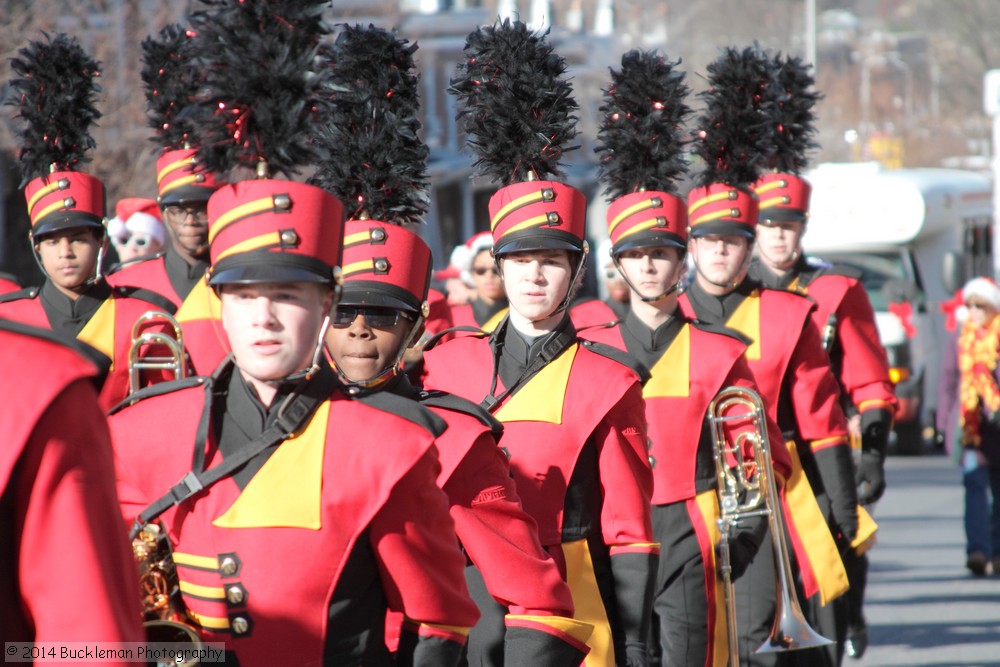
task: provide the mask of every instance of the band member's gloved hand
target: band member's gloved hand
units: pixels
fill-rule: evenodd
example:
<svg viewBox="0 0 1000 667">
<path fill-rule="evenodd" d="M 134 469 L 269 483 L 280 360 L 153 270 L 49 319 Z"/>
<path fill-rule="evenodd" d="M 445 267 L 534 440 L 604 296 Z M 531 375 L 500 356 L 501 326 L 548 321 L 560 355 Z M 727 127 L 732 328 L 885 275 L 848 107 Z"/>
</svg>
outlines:
<svg viewBox="0 0 1000 667">
<path fill-rule="evenodd" d="M 844 442 L 821 448 L 814 455 L 822 486 L 829 498 L 833 521 L 839 529 L 842 537 L 847 542 L 853 541 L 857 534 L 858 522 L 858 498 L 850 446 Z"/>
<path fill-rule="evenodd" d="M 858 502 L 863 505 L 873 503 L 880 499 L 886 487 L 884 467 L 892 418 L 891 413 L 885 410 L 866 410 L 861 416 L 862 453 L 856 471 Z"/>
<path fill-rule="evenodd" d="M 615 660 L 624 667 L 647 667 L 649 663 L 647 652 L 647 648 L 645 642 L 637 640 L 626 640 L 626 652 L 625 661 Z"/>
<path fill-rule="evenodd" d="M 730 538 L 730 549 L 731 579 L 735 581 L 744 574 L 756 555 L 759 548 L 759 543 L 755 543 L 752 537 L 746 533 L 737 533 L 734 537 Z"/>
<path fill-rule="evenodd" d="M 740 527 L 729 539 L 731 573 L 730 578 L 734 581 L 744 574 L 753 560 L 768 531 L 767 517 L 757 516 L 740 520 Z M 719 557 L 719 548 L 717 544 L 716 549 L 717 563 L 721 564 Z"/>
</svg>

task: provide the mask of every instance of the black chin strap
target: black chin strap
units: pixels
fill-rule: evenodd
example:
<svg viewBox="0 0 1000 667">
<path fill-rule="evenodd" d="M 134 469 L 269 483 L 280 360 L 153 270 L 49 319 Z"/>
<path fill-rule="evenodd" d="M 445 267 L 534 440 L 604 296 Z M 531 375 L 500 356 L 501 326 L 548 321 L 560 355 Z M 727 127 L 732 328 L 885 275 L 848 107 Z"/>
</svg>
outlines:
<svg viewBox="0 0 1000 667">
<path fill-rule="evenodd" d="M 651 297 L 646 297 L 642 296 L 638 289 L 633 285 L 620 265 L 618 256 L 612 256 L 613 262 L 620 275 L 632 292 L 636 294 L 643 303 L 654 303 L 666 298 L 678 290 L 680 280 L 673 282 L 662 294 Z"/>
<path fill-rule="evenodd" d="M 345 375 L 334 360 L 333 366 L 340 380 L 347 386 L 353 386 L 368 390 L 374 389 L 395 378 L 403 371 L 403 359 L 406 352 L 412 344 L 417 332 L 426 319 L 421 313 L 412 326 L 406 338 L 401 344 L 393 362 L 373 377 L 363 380 L 352 380 Z"/>
</svg>

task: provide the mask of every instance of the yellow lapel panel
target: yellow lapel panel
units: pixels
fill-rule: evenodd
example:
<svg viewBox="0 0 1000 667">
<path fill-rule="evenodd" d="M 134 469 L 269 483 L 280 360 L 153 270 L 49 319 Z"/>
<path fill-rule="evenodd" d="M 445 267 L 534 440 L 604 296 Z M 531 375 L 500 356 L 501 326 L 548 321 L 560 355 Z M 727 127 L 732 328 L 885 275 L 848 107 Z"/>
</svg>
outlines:
<svg viewBox="0 0 1000 667">
<path fill-rule="evenodd" d="M 509 309 L 505 307 L 492 316 L 481 328 L 485 332 L 489 333 L 495 330 L 498 325 L 507 314 Z"/>
<path fill-rule="evenodd" d="M 225 528 L 250 528 L 285 527 L 317 530 L 321 528 L 321 493 L 324 455 L 327 427 L 331 402 L 326 400 L 318 409 L 303 432 L 284 441 L 249 482 L 233 504 L 220 516 L 213 521 L 213 525 Z"/>
<path fill-rule="evenodd" d="M 198 281 L 176 313 L 176 318 L 179 323 L 203 320 L 221 320 L 221 303 L 214 290 L 209 287 L 205 279 Z"/>
<path fill-rule="evenodd" d="M 570 373 L 578 348 L 578 344 L 573 344 L 540 371 L 515 393 L 507 401 L 494 415 L 500 422 L 528 421 L 561 424 L 566 390 Z"/>
<path fill-rule="evenodd" d="M 101 305 L 77 336 L 77 339 L 95 348 L 110 359 L 112 362 L 109 372 L 114 371 L 115 329 L 115 323 L 116 303 L 115 299 L 108 297 Z"/>
<path fill-rule="evenodd" d="M 651 370 L 651 376 L 643 388 L 643 398 L 671 397 L 689 397 L 690 361 L 691 339 L 690 325 L 685 324 L 665 352 Z"/>
<path fill-rule="evenodd" d="M 754 290 L 750 295 L 745 298 L 726 323 L 727 326 L 741 332 L 752 340 L 745 353 L 745 358 L 749 361 L 757 361 L 761 358 L 760 337 L 760 294 L 758 290 Z"/>
</svg>

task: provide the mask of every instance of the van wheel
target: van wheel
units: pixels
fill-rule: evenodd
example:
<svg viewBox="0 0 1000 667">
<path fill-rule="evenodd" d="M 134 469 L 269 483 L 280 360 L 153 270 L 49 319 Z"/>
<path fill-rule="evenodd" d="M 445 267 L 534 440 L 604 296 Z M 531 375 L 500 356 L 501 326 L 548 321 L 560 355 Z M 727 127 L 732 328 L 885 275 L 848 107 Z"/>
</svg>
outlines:
<svg viewBox="0 0 1000 667">
<path fill-rule="evenodd" d="M 905 456 L 917 456 L 925 454 L 925 442 L 923 432 L 923 427 L 919 419 L 896 425 L 894 429 L 896 436 L 896 445 L 894 453 Z"/>
</svg>

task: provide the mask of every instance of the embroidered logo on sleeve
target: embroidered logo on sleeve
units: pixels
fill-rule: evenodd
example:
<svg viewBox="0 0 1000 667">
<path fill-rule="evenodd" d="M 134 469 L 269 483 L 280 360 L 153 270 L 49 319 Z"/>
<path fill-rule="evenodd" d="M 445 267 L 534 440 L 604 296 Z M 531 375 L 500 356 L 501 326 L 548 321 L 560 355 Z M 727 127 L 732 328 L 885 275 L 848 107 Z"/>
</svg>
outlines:
<svg viewBox="0 0 1000 667">
<path fill-rule="evenodd" d="M 473 506 L 506 499 L 507 495 L 506 489 L 502 486 L 495 486 L 482 491 L 471 501 Z"/>
</svg>

